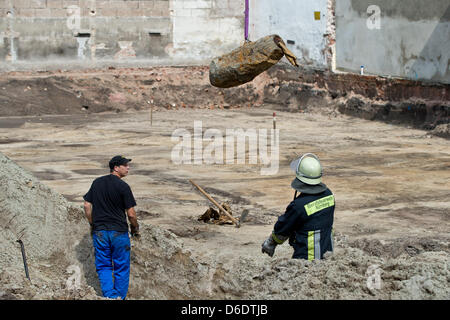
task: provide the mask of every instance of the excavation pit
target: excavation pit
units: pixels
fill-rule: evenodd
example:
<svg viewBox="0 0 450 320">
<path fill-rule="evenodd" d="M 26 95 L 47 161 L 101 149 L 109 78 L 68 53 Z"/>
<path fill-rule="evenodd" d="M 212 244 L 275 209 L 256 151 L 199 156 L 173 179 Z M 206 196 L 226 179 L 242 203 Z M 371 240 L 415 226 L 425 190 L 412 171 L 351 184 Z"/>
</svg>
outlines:
<svg viewBox="0 0 450 320">
<path fill-rule="evenodd" d="M 448 299 L 449 255 L 449 203 L 447 182 L 450 178 L 450 141 L 413 124 L 397 124 L 360 118 L 339 112 L 339 104 L 322 88 L 310 89 L 304 82 L 301 95 L 297 80 L 287 81 L 288 72 L 278 69 L 266 73 L 245 86 L 229 89 L 216 89 L 208 85 L 207 73 L 204 67 L 185 68 L 117 69 L 42 74 L 22 73 L 11 74 L 4 78 L 0 87 L 2 94 L 0 125 L 1 168 L 0 175 L 3 191 L 0 198 L 2 248 L 0 283 L 0 296 L 5 299 L 100 299 L 89 228 L 81 208 L 83 197 L 95 177 L 109 173 L 107 162 L 115 153 L 133 157 L 129 175 L 125 178 L 136 196 L 138 217 L 142 225 L 142 240 L 132 242 L 132 266 L 129 299 Z M 336 251 L 321 261 L 291 260 L 292 250 L 287 244 L 278 247 L 273 258 L 261 254 L 261 244 L 271 232 L 274 223 L 295 195 L 290 183 L 293 177 L 288 164 L 297 154 L 316 152 L 324 166 L 324 181 L 336 195 Z M 191 163 L 174 164 L 172 152 L 178 141 L 174 132 L 183 128 L 195 142 L 195 122 L 202 121 L 202 135 L 211 128 L 226 135 L 226 129 L 272 129 L 274 110 L 279 131 L 279 157 L 277 173 L 261 176 L 261 170 L 268 167 L 259 160 L 254 164 L 249 161 L 250 150 L 246 150 L 245 162 L 219 163 L 195 162 L 195 149 L 191 153 Z M 239 227 L 198 222 L 197 217 L 211 204 L 192 189 L 189 179 L 208 187 L 208 191 L 214 199 L 229 203 L 232 213 L 249 209 L 248 220 Z M 26 249 L 31 282 L 25 276 L 18 238 L 20 234 Z M 367 285 L 367 280 L 378 267 L 381 273 L 382 290 Z M 80 287 L 74 290 L 69 281 L 79 267 L 81 278 Z M 446 116 L 441 114 L 435 125 L 439 127 Z M 211 141 L 203 141 L 202 151 Z"/>
</svg>

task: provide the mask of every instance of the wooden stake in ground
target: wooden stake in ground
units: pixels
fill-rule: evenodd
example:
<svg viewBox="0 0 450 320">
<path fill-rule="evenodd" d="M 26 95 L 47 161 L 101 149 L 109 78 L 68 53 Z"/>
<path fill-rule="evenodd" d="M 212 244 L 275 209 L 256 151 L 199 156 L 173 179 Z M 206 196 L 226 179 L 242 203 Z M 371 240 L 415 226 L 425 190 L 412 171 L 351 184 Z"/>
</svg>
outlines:
<svg viewBox="0 0 450 320">
<path fill-rule="evenodd" d="M 153 105 L 150 103 L 153 103 L 153 99 L 152 101 L 147 101 L 147 104 L 150 105 L 150 124 L 152 127 L 152 121 L 153 117 L 152 115 L 153 109 Z"/>
<path fill-rule="evenodd" d="M 276 114 L 277 113 L 273 112 L 273 128 L 275 131 L 276 127 Z"/>
<path fill-rule="evenodd" d="M 238 220 L 236 219 L 229 213 L 218 203 L 207 193 L 201 187 L 191 180 L 188 181 L 193 185 L 204 195 L 218 208 L 231 219 L 238 229 L 240 226 L 240 224 Z"/>
<path fill-rule="evenodd" d="M 292 65 L 298 66 L 295 55 L 287 48 L 281 37 L 277 35 L 270 35 L 253 42 L 246 42 L 240 47 L 227 54 L 223 55 L 212 60 L 210 64 L 209 72 L 210 83 L 214 86 L 222 88 L 227 88 L 241 85 L 252 80 L 258 75 L 268 69 L 279 61 L 284 55 Z"/>
</svg>

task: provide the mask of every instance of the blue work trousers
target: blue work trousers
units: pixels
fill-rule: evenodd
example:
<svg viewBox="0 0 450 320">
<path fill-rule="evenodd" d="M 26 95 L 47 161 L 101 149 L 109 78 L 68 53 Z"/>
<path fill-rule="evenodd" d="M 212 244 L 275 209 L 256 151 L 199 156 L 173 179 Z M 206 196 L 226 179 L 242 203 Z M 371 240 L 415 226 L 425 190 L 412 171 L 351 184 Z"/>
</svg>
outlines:
<svg viewBox="0 0 450 320">
<path fill-rule="evenodd" d="M 128 232 L 123 232 L 100 230 L 93 233 L 93 245 L 95 249 L 95 261 L 96 269 L 99 279 L 102 291 L 104 297 L 112 298 L 114 299 L 118 297 L 124 300 L 128 292 L 130 268 L 130 240 Z"/>
</svg>

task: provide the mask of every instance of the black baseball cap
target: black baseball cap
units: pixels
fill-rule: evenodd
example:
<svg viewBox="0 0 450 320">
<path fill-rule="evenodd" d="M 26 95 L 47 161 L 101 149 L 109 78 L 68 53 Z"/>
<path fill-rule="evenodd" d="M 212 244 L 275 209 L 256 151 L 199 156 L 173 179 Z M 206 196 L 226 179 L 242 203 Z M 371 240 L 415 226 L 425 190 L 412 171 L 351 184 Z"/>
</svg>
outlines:
<svg viewBox="0 0 450 320">
<path fill-rule="evenodd" d="M 133 159 L 128 159 L 124 157 L 121 155 L 116 155 L 118 156 L 114 156 L 109 162 L 109 166 L 111 170 L 116 166 L 124 165 L 131 161 Z"/>
</svg>

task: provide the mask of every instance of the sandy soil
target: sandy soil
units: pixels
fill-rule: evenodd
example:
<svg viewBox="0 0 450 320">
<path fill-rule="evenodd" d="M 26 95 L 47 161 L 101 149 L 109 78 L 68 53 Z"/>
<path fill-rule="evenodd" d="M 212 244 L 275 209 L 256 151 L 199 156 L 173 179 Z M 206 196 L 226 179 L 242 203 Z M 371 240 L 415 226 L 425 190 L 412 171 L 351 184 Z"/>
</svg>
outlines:
<svg viewBox="0 0 450 320">
<path fill-rule="evenodd" d="M 73 204 L 78 216 L 75 222 L 79 232 L 71 237 L 84 245 L 83 254 L 78 254 L 78 260 L 86 262 L 83 268 L 87 288 L 98 291 L 93 264 L 85 261 L 93 258 L 89 250 L 90 241 L 81 210 L 82 199 L 94 178 L 108 173 L 107 162 L 113 155 L 121 154 L 132 158 L 130 173 L 125 179 L 131 186 L 137 201 L 138 217 L 144 229 L 143 240 L 134 243 L 133 270 L 130 299 L 154 298 L 173 299 L 214 297 L 218 298 L 281 299 L 412 299 L 449 299 L 449 272 L 450 188 L 450 141 L 423 131 L 345 116 L 331 108 L 297 113 L 276 111 L 279 133 L 279 170 L 275 175 L 261 176 L 262 164 L 237 164 L 174 164 L 170 155 L 177 142 L 172 140 L 173 131 L 182 127 L 194 135 L 194 121 L 202 121 L 203 133 L 208 129 L 218 129 L 225 135 L 227 129 L 272 129 L 272 107 L 267 105 L 261 108 L 168 110 L 162 109 L 153 112 L 151 125 L 149 110 L 114 113 L 82 113 L 71 115 L 0 117 L 0 151 Z M 335 227 L 338 245 L 335 254 L 321 262 L 293 261 L 291 248 L 286 244 L 278 247 L 273 259 L 261 254 L 261 244 L 271 231 L 273 224 L 292 199 L 294 192 L 289 185 L 294 176 L 288 166 L 295 156 L 307 152 L 317 153 L 324 167 L 324 181 L 336 196 Z M 235 216 L 248 208 L 249 214 L 241 228 L 204 223 L 196 219 L 212 205 L 191 186 L 189 178 L 199 184 L 218 201 L 229 203 Z M 368 267 L 378 264 L 386 285 L 380 290 L 369 290 L 366 285 Z M 28 295 L 16 288 L 16 295 L 9 289 L 3 293 L 20 298 L 43 297 L 34 289 L 27 289 Z M 95 292 L 68 296 L 61 293 L 43 298 L 94 298 Z M 295 287 L 305 285 L 312 289 L 309 293 L 294 291 Z M 1 278 L 4 284 L 10 275 L 6 270 Z M 151 287 L 166 290 L 158 295 Z M 145 274 L 153 269 L 154 278 Z M 155 238 L 164 239 L 162 245 Z"/>
</svg>

